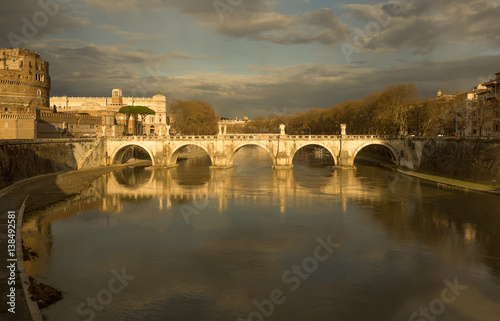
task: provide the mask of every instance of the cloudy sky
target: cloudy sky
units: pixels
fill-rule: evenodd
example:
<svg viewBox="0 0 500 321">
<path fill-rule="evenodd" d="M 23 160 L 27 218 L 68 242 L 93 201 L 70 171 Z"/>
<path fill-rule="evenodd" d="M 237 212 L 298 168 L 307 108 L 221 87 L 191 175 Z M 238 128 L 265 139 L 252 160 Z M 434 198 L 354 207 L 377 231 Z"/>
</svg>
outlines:
<svg viewBox="0 0 500 321">
<path fill-rule="evenodd" d="M 494 77 L 494 73 L 500 72 L 500 0 L 400 0 L 385 2 L 359 0 L 348 3 L 342 0 L 72 0 L 2 0 L 0 47 L 21 47 L 40 53 L 45 61 L 49 61 L 53 96 L 110 96 L 112 88 L 121 88 L 126 96 L 151 96 L 157 93 L 165 94 L 168 99 L 200 99 L 211 103 L 220 115 L 228 117 L 255 116 L 297 112 L 315 107 L 324 108 L 349 99 L 358 99 L 366 94 L 400 82 L 415 82 L 422 97 L 434 95 L 439 87 L 450 92 L 469 90 L 478 83 Z"/>
</svg>

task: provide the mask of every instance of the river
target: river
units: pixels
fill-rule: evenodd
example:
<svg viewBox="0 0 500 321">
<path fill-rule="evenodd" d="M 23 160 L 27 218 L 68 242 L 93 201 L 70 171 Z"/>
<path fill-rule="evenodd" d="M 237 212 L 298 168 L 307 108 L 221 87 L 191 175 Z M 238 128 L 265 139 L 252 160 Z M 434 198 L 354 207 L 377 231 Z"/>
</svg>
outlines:
<svg viewBox="0 0 500 321">
<path fill-rule="evenodd" d="M 195 321 L 256 320 L 376 320 L 433 320 L 446 321 L 497 320 L 500 313 L 500 198 L 495 195 L 441 188 L 376 166 L 358 165 L 357 170 L 333 170 L 327 158 L 318 158 L 306 150 L 296 156 L 292 170 L 272 170 L 270 157 L 261 148 L 247 147 L 239 151 L 235 159 L 236 167 L 226 170 L 211 170 L 209 158 L 188 159 L 172 169 L 129 168 L 102 176 L 94 182 L 92 188 L 78 196 L 32 215 L 23 228 L 24 243 L 39 255 L 26 262 L 27 272 L 36 279 L 63 292 L 64 299 L 41 311 L 48 320 L 128 320 L 141 321 L 172 320 Z"/>
</svg>

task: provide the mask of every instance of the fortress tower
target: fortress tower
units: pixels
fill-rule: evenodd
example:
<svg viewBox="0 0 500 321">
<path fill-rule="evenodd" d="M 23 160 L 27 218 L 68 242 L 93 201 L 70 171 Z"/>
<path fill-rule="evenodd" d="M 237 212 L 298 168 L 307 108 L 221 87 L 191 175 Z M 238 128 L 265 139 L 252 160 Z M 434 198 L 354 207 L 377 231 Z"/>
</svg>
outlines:
<svg viewBox="0 0 500 321">
<path fill-rule="evenodd" d="M 12 108 L 25 108 L 49 107 L 51 83 L 49 73 L 49 63 L 41 59 L 39 54 L 23 49 L 6 49 L 0 48 L 0 107 L 6 111 Z"/>
</svg>

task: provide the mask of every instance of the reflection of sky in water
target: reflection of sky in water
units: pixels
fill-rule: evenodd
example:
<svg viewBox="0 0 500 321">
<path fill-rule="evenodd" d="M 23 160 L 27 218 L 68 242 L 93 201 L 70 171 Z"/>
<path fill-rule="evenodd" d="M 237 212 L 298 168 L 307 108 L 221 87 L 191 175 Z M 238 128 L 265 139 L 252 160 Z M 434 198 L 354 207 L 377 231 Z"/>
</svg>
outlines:
<svg viewBox="0 0 500 321">
<path fill-rule="evenodd" d="M 296 167 L 290 171 L 272 171 L 269 156 L 255 148 L 245 148 L 238 153 L 235 168 L 224 171 L 210 171 L 206 160 L 189 160 L 170 170 L 130 169 L 126 172 L 104 176 L 95 186 L 96 193 L 106 197 L 97 199 L 97 207 L 66 218 L 55 207 L 39 224 L 51 224 L 50 258 L 43 268 L 32 262 L 32 271 L 40 271 L 39 279 L 65 292 L 65 299 L 43 312 L 53 320 L 78 320 L 74 310 L 78 304 L 107 286 L 112 275 L 109 271 L 125 267 L 127 273 L 137 277 L 103 311 L 98 313 L 95 320 L 235 320 L 239 316 L 246 318 L 255 308 L 251 302 L 266 300 L 273 289 L 282 289 L 288 300 L 277 308 L 270 320 L 407 320 L 410 314 L 439 296 L 445 279 L 457 279 L 470 287 L 455 303 L 448 306 L 438 320 L 491 320 L 480 316 L 495 312 L 498 316 L 500 258 L 497 250 L 500 243 L 497 235 L 500 219 L 492 215 L 499 212 L 498 198 L 490 195 L 443 190 L 374 167 L 360 167 L 355 171 L 334 171 L 324 166 L 308 166 L 307 155 L 295 160 Z M 312 254 L 319 238 L 329 236 L 342 246 L 294 291 L 281 281 L 282 273 Z M 187 225 L 181 210 L 183 206 L 195 211 Z"/>
</svg>

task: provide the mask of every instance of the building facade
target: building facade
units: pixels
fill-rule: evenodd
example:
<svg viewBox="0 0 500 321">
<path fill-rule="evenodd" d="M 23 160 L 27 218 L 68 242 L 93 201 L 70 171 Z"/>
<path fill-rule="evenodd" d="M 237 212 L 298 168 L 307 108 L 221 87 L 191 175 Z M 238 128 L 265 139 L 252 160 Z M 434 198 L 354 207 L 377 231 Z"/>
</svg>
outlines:
<svg viewBox="0 0 500 321">
<path fill-rule="evenodd" d="M 125 126 L 121 133 L 115 130 L 116 135 L 126 134 L 131 135 L 140 135 L 144 134 L 151 135 L 167 135 L 167 129 L 168 118 L 167 107 L 167 101 L 165 96 L 160 94 L 148 98 L 140 97 L 123 97 L 122 89 L 113 89 L 110 97 L 81 97 L 55 96 L 50 98 L 50 105 L 56 108 L 58 112 L 65 113 L 73 113 L 78 112 L 98 116 L 106 114 L 109 118 L 102 126 L 109 127 L 113 121 L 109 116 L 113 115 L 115 119 L 114 124 Z M 155 115 L 147 115 L 143 120 L 141 116 L 136 117 L 117 113 L 122 106 L 145 106 L 155 111 Z M 108 132 L 107 128 L 102 130 Z"/>
<path fill-rule="evenodd" d="M 481 83 L 471 91 L 467 92 L 467 99 L 470 105 L 470 112 L 471 116 L 470 125 L 471 130 L 469 135 L 477 137 L 500 137 L 500 71 L 495 76 L 495 79 Z"/>
</svg>

